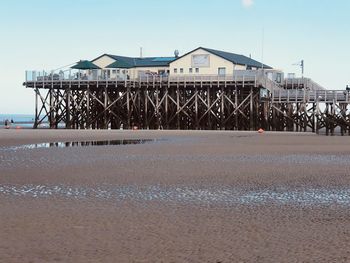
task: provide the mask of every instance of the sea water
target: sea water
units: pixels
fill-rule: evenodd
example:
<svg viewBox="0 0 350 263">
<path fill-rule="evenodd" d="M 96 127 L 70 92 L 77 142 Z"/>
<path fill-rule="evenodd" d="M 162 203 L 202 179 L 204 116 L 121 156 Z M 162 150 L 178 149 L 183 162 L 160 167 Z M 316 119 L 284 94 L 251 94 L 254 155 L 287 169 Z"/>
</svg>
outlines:
<svg viewBox="0 0 350 263">
<path fill-rule="evenodd" d="M 31 114 L 0 114 L 0 128 L 4 128 L 5 124 L 5 121 L 8 120 L 10 125 L 10 127 L 14 128 L 20 126 L 18 127 L 25 128 L 32 128 L 34 124 L 35 118 L 35 116 Z M 48 127 L 48 122 L 47 118 L 48 117 L 44 118 L 42 125 L 44 127 Z M 11 123 L 11 120 L 13 120 L 13 123 Z M 41 118 L 44 117 L 43 115 Z"/>
</svg>

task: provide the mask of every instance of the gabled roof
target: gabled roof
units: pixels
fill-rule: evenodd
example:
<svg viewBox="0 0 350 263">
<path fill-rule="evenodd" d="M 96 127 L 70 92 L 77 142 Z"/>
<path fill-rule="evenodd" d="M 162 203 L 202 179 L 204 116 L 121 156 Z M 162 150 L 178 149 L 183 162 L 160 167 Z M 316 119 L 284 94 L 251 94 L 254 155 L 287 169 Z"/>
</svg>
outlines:
<svg viewBox="0 0 350 263">
<path fill-rule="evenodd" d="M 108 68 L 130 68 L 134 67 L 130 64 L 124 61 L 118 59 L 117 61 L 116 59 L 116 61 L 112 63 L 105 67 Z"/>
<path fill-rule="evenodd" d="M 260 68 L 262 67 L 262 63 L 250 58 L 243 55 L 227 52 L 201 47 L 198 48 L 193 50 L 176 59 L 176 60 L 181 58 L 191 53 L 200 49 L 202 49 L 208 52 L 218 56 L 222 58 L 232 62 L 232 63 L 240 65 L 244 65 L 252 67 Z M 263 64 L 265 69 L 273 69 L 270 66 Z"/>
<path fill-rule="evenodd" d="M 116 61 L 107 66 L 107 68 L 124 68 L 143 67 L 155 67 L 168 66 L 171 61 L 175 60 L 175 57 L 150 57 L 138 58 L 119 56 L 117 55 L 105 54 L 93 60 L 94 61 L 104 56 L 108 56 Z"/>
</svg>

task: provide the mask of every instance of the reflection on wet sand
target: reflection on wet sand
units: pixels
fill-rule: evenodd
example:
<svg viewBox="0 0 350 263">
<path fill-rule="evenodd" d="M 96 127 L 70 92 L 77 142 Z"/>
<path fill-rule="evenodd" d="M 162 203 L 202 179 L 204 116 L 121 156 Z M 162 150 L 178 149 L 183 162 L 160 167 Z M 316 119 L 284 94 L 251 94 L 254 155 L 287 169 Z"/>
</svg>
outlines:
<svg viewBox="0 0 350 263">
<path fill-rule="evenodd" d="M 58 148 L 74 147 L 91 146 L 98 146 L 119 145 L 139 144 L 143 144 L 158 141 L 155 139 L 125 139 L 123 140 L 108 140 L 86 141 L 82 141 L 60 142 L 50 142 L 44 143 L 28 144 L 17 146 L 15 146 L 4 148 L 7 149 L 15 150 L 24 149 L 49 148 L 53 147 Z"/>
<path fill-rule="evenodd" d="M 210 205 L 214 204 L 227 206 L 238 205 L 264 205 L 268 204 L 289 205 L 309 206 L 314 205 L 329 205 L 333 204 L 346 206 L 350 206 L 350 189 L 327 189 L 323 188 L 305 189 L 293 189 L 283 188 L 277 189 L 246 190 L 238 188 L 219 187 L 215 188 L 175 187 L 153 186 L 140 187 L 134 186 L 123 186 L 87 187 L 81 187 L 62 185 L 51 186 L 47 185 L 0 185 L 0 195 L 7 196 L 42 198 L 50 197 L 80 199 L 108 199 L 116 201 L 120 201 L 125 200 L 143 202 L 152 201 L 157 201 L 169 203 L 187 204 Z"/>
</svg>

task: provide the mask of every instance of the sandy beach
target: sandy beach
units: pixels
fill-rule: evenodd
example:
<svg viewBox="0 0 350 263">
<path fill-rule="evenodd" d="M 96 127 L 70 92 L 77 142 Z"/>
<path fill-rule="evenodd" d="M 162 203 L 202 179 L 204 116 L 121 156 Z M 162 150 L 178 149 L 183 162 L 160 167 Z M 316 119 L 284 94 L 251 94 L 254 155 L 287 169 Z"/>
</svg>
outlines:
<svg viewBox="0 0 350 263">
<path fill-rule="evenodd" d="M 350 261 L 350 137 L 333 136 L 319 136 L 307 133 L 271 133 L 216 131 L 193 131 L 37 130 L 0 130 L 0 262 L 346 262 Z M 52 147 L 42 143 L 120 140 L 134 140 L 135 144 L 94 146 Z M 139 139 L 146 140 L 137 145 Z"/>
</svg>

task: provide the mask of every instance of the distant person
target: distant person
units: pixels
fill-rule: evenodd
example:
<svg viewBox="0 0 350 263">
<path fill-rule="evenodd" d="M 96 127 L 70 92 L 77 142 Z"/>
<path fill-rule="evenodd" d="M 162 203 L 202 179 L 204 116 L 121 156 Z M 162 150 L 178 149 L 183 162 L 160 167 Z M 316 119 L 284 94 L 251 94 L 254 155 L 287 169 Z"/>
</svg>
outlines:
<svg viewBox="0 0 350 263">
<path fill-rule="evenodd" d="M 12 120 L 11 118 L 11 124 L 15 123 L 14 122 L 13 118 Z"/>
</svg>

